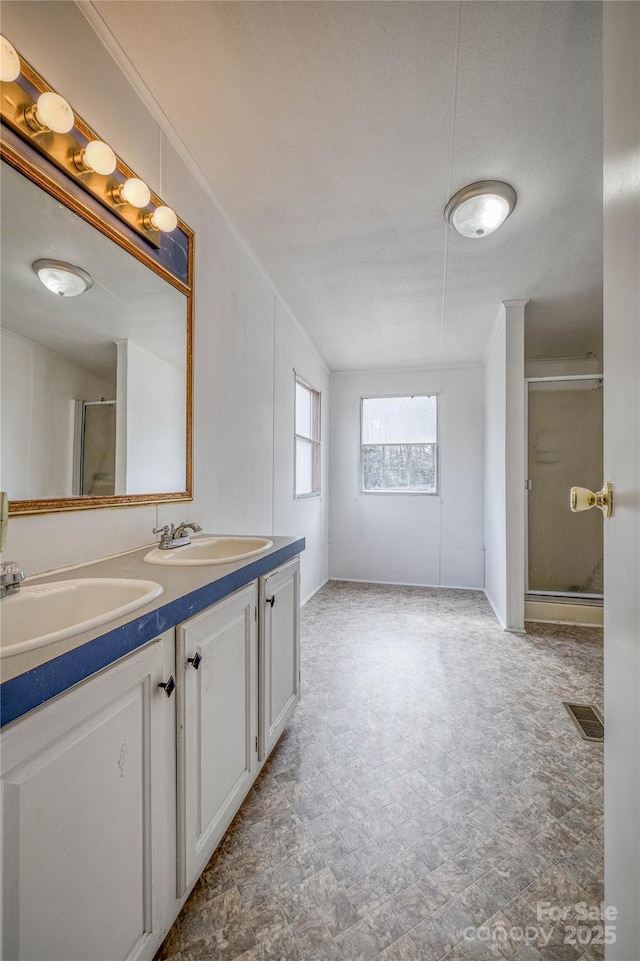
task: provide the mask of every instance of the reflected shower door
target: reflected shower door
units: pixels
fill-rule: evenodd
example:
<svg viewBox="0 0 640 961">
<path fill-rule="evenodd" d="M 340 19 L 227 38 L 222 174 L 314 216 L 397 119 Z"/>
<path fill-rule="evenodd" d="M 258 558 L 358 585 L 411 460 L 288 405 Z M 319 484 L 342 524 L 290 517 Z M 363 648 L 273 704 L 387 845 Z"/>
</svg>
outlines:
<svg viewBox="0 0 640 961">
<path fill-rule="evenodd" d="M 105 401 L 83 402 L 82 421 L 80 478 L 80 495 L 89 496 L 109 496 L 115 494 L 116 410 L 116 403 Z"/>
<path fill-rule="evenodd" d="M 580 486 L 596 491 L 601 488 L 603 476 L 603 394 L 601 377 L 558 379 L 528 381 L 528 592 L 579 597 L 603 597 L 603 517 L 600 510 L 595 509 L 585 513 L 572 513 L 569 506 L 571 486 Z"/>
</svg>

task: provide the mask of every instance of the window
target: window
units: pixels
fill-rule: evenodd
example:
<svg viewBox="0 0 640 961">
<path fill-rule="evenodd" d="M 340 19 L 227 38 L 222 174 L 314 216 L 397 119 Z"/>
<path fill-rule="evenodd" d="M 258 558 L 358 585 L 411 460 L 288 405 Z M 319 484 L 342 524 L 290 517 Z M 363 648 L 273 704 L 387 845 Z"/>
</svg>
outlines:
<svg viewBox="0 0 640 961">
<path fill-rule="evenodd" d="M 301 497 L 320 494 L 320 393 L 296 376 L 295 385 L 295 497 Z"/>
<path fill-rule="evenodd" d="M 409 492 L 435 494 L 437 490 L 437 399 L 435 395 L 363 398 L 361 414 L 361 459 L 363 492 Z"/>
</svg>

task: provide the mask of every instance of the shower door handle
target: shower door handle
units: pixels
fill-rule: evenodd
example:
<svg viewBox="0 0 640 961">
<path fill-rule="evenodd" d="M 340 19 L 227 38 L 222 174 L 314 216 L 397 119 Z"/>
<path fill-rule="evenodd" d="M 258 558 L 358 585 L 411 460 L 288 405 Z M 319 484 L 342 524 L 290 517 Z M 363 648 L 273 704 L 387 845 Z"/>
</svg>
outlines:
<svg viewBox="0 0 640 961">
<path fill-rule="evenodd" d="M 596 506 L 601 509 L 605 517 L 610 517 L 612 513 L 613 488 L 610 482 L 605 482 L 601 490 L 595 493 L 586 488 L 578 487 L 572 487 L 570 493 L 570 507 L 573 512 L 580 512 L 589 510 Z"/>
</svg>

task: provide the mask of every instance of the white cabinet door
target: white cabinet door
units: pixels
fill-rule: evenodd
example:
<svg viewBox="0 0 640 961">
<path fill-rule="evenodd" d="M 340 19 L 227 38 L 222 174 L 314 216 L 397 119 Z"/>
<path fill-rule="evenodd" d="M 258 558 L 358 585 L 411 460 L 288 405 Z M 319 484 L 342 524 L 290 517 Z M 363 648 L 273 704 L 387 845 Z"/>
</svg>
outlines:
<svg viewBox="0 0 640 961">
<path fill-rule="evenodd" d="M 251 786 L 257 771 L 257 587 L 255 582 L 177 627 L 177 668 L 181 675 L 178 686 L 178 866 L 179 894 L 183 894 L 201 872 Z"/>
<path fill-rule="evenodd" d="M 264 760 L 270 753 L 283 731 L 299 700 L 300 678 L 299 633 L 299 559 L 295 558 L 269 575 L 260 579 L 260 745 L 259 760 Z"/>
<path fill-rule="evenodd" d="M 174 703 L 157 684 L 163 680 L 163 645 L 161 637 L 126 659 L 6 728 L 2 733 L 3 850 L 3 958 L 30 961 L 111 961 L 152 957 L 160 942 L 158 898 L 162 882 L 153 887 L 154 844 L 163 845 L 170 817 L 152 795 L 157 778 L 166 780 L 166 747 L 153 722 L 175 710 Z"/>
</svg>

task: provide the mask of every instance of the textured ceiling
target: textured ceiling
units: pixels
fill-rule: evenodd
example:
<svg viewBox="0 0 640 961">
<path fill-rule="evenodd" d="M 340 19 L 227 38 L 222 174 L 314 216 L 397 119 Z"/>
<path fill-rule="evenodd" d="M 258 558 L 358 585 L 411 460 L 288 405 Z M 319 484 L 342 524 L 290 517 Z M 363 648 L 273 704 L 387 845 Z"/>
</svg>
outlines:
<svg viewBox="0 0 640 961">
<path fill-rule="evenodd" d="M 230 215 L 333 370 L 483 361 L 502 299 L 528 298 L 527 355 L 532 357 L 599 353 L 602 309 L 601 7 L 593 2 L 190 2 L 94 2 L 96 9 L 153 94 Z M 484 178 L 506 179 L 519 193 L 516 212 L 499 232 L 480 241 L 465 240 L 445 227 L 442 212 L 449 195 L 463 185 Z"/>
</svg>

